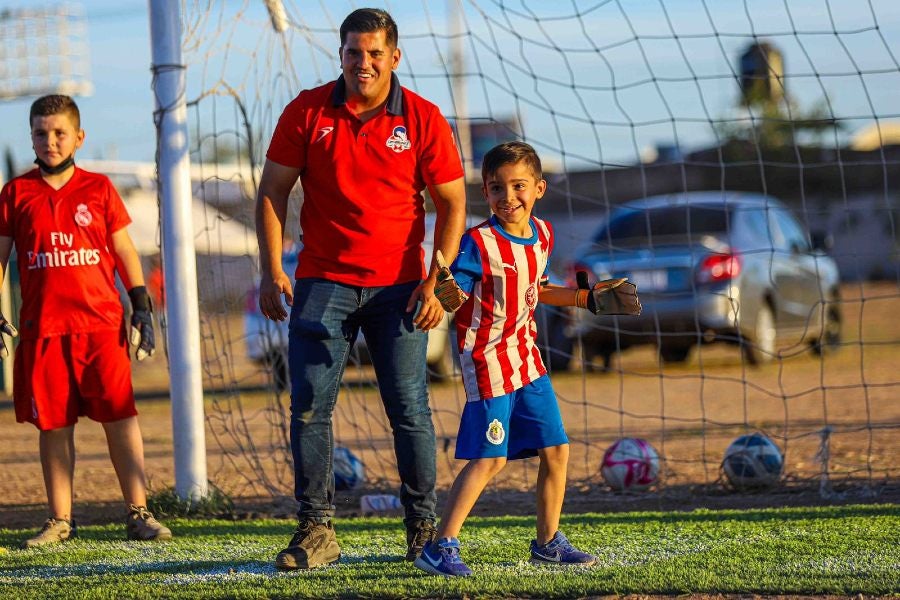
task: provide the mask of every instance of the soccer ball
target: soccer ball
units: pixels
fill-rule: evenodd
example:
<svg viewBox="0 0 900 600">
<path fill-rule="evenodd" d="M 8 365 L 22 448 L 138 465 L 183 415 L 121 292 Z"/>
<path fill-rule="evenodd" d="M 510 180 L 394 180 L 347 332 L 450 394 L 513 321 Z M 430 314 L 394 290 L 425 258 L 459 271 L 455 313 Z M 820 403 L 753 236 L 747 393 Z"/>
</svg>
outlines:
<svg viewBox="0 0 900 600">
<path fill-rule="evenodd" d="M 761 488 L 771 486 L 779 480 L 783 466 L 783 459 L 779 448 L 767 437 L 760 432 L 747 435 L 740 436 L 731 443 L 726 450 L 722 464 L 722 468 L 732 486 L 738 489 Z"/>
<path fill-rule="evenodd" d="M 360 459 L 347 448 L 338 446 L 334 448 L 333 463 L 333 467 L 336 490 L 351 490 L 360 486 L 365 480 L 365 471 L 364 466 Z"/>
<path fill-rule="evenodd" d="M 622 438 L 613 443 L 604 454 L 601 465 L 601 472 L 604 479 L 611 487 L 619 491 L 632 490 L 645 490 L 657 481 L 659 466 L 659 460 L 656 450 L 646 441 L 639 438 Z"/>
</svg>

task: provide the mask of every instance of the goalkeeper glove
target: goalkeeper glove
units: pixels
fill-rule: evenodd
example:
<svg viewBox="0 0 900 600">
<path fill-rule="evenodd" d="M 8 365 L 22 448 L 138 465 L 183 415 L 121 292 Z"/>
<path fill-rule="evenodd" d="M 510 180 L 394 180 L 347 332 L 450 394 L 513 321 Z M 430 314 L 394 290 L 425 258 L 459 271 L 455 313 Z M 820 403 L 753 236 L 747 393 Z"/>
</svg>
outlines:
<svg viewBox="0 0 900 600">
<path fill-rule="evenodd" d="M 130 343 L 136 347 L 135 356 L 138 361 L 142 361 L 147 357 L 153 355 L 155 351 L 155 340 L 152 310 L 152 302 L 146 286 L 137 286 L 128 291 L 132 306 L 130 338 Z"/>
<path fill-rule="evenodd" d="M 0 331 L 12 337 L 19 335 L 17 329 L 0 313 Z M 0 359 L 8 358 L 9 354 L 5 341 L 2 335 L 0 335 Z"/>
<path fill-rule="evenodd" d="M 613 315 L 640 315 L 642 307 L 638 298 L 635 285 L 629 282 L 624 278 L 604 280 L 596 283 L 592 288 L 589 284 L 587 272 L 579 270 L 576 274 L 578 286 L 576 293 L 576 306 L 590 311 L 594 314 Z"/>
<path fill-rule="evenodd" d="M 468 300 L 469 296 L 460 288 L 446 263 L 440 250 L 436 250 L 436 254 L 437 264 L 439 268 L 437 276 L 437 283 L 435 287 L 435 295 L 438 299 L 443 309 L 448 312 L 454 312 Z"/>
</svg>

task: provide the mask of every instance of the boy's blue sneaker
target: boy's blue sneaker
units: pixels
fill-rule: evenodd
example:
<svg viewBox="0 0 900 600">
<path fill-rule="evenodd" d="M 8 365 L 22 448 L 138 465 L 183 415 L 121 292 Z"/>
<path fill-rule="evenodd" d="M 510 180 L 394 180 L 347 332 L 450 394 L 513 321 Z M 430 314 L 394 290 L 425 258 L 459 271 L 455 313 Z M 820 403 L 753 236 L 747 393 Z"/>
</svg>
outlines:
<svg viewBox="0 0 900 600">
<path fill-rule="evenodd" d="M 563 533 L 557 531 L 553 538 L 544 545 L 538 545 L 536 540 L 532 540 L 530 549 L 531 553 L 531 563 L 545 565 L 549 564 L 590 566 L 596 563 L 597 559 L 594 555 L 579 550 L 572 545 Z"/>
<path fill-rule="evenodd" d="M 421 553 L 415 561 L 413 566 L 430 573 L 450 577 L 466 577 L 473 574 L 460 558 L 460 545 L 457 538 L 442 538 L 435 541 L 428 542 L 424 547 Z"/>
</svg>

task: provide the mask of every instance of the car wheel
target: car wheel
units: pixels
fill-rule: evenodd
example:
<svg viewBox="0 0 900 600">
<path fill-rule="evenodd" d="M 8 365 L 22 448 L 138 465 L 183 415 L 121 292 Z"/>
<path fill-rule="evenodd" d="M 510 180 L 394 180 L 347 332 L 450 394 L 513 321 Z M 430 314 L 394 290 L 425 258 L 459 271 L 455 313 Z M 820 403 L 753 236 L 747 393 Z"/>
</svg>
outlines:
<svg viewBox="0 0 900 600">
<path fill-rule="evenodd" d="M 692 347 L 689 345 L 663 345 L 659 347 L 659 356 L 663 363 L 680 363 L 685 362 L 688 360 Z"/>
<path fill-rule="evenodd" d="M 768 303 L 764 302 L 757 313 L 752 338 L 742 338 L 742 351 L 745 358 L 751 365 L 758 365 L 770 362 L 774 359 L 776 351 L 776 330 L 773 310 Z"/>
<path fill-rule="evenodd" d="M 267 369 L 270 371 L 273 383 L 277 391 L 287 391 L 290 387 L 290 378 L 286 355 L 281 352 L 274 351 L 267 355 L 265 362 Z"/>
<path fill-rule="evenodd" d="M 824 322 L 823 329 L 820 335 L 811 345 L 812 350 L 817 354 L 822 355 L 830 351 L 836 350 L 839 346 L 841 342 L 842 314 L 839 295 L 836 292 L 826 303 L 824 310 Z"/>
</svg>

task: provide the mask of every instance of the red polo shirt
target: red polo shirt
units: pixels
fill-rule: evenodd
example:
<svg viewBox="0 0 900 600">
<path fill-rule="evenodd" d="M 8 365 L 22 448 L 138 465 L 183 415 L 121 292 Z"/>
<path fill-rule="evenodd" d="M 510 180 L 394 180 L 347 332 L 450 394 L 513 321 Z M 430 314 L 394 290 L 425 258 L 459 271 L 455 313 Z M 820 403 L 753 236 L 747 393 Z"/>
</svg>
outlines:
<svg viewBox="0 0 900 600">
<path fill-rule="evenodd" d="M 463 176 L 463 169 L 450 125 L 436 106 L 401 86 L 393 73 L 390 94 L 383 111 L 363 124 L 345 105 L 346 90 L 343 78 L 319 87 L 303 91 L 286 107 L 279 120 L 266 157 L 277 164 L 300 169 L 304 197 L 300 217 L 303 241 L 295 277 L 317 277 L 357 286 L 385 286 L 416 280 L 425 277 L 422 246 L 424 235 L 424 201 L 422 193 L 426 186 L 450 182 Z"/>
<path fill-rule="evenodd" d="M 0 192 L 0 235 L 13 238 L 16 249 L 23 301 L 18 326 L 22 338 L 27 339 L 105 330 L 118 330 L 122 325 L 123 309 L 115 284 L 115 259 L 111 252 L 111 235 L 131 222 L 122 200 L 106 176 L 76 169 L 72 177 L 60 190 L 55 190 L 44 181 L 37 168 L 12 180 Z"/>
</svg>

